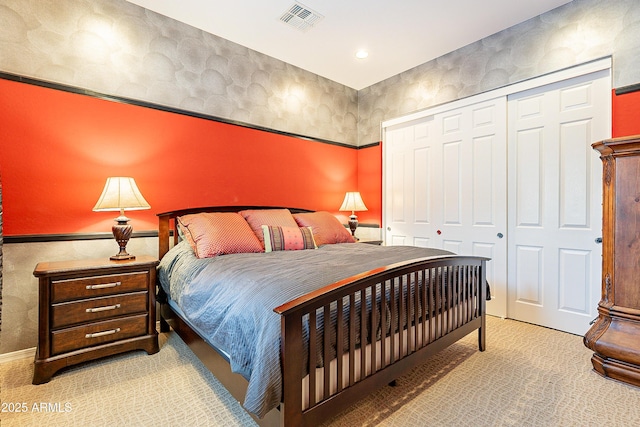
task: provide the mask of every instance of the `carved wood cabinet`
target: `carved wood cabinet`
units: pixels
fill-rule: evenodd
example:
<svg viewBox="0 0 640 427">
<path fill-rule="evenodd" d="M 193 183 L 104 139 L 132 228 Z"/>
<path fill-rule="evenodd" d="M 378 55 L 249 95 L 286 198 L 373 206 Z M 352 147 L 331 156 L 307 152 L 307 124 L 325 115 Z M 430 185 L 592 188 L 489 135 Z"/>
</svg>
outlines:
<svg viewBox="0 0 640 427">
<path fill-rule="evenodd" d="M 584 344 L 595 352 L 591 359 L 595 370 L 602 375 L 640 387 L 640 135 L 636 136 L 606 140 L 593 144 L 593 148 L 600 152 L 603 165 L 603 247 L 602 296 L 598 307 L 599 317 L 584 337 Z"/>
</svg>

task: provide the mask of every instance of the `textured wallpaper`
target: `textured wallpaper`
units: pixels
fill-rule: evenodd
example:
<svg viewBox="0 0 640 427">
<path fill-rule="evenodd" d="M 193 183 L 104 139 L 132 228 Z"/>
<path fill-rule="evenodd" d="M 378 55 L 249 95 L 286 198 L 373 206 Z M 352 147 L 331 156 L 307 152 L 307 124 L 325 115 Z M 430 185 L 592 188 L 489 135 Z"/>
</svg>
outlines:
<svg viewBox="0 0 640 427">
<path fill-rule="evenodd" d="M 363 144 L 380 140 L 380 122 L 473 95 L 607 56 L 613 55 L 613 82 L 614 88 L 640 83 L 640 0 L 574 0 L 568 4 L 402 73 L 396 76 L 359 91 L 359 142 Z"/>
<path fill-rule="evenodd" d="M 353 145 L 357 144 L 357 91 L 257 52 L 121 0 L 3 0 L 0 6 L 0 71 L 8 72 L 88 89 L 103 93 L 136 99 L 292 133 Z"/>
</svg>

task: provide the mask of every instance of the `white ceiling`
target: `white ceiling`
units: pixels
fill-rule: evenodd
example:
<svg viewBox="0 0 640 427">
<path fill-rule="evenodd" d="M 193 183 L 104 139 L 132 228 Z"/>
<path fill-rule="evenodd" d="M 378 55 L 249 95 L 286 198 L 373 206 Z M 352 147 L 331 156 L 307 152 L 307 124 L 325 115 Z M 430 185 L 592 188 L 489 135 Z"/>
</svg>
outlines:
<svg viewBox="0 0 640 427">
<path fill-rule="evenodd" d="M 280 21 L 281 17 L 297 0 L 127 0 L 133 3 L 190 25 L 358 90 L 390 77 L 569 2 L 569 0 L 303 0 L 300 4 L 325 17 L 308 30 L 303 32 Z M 369 57 L 363 60 L 354 57 L 358 49 L 368 49 Z"/>
</svg>

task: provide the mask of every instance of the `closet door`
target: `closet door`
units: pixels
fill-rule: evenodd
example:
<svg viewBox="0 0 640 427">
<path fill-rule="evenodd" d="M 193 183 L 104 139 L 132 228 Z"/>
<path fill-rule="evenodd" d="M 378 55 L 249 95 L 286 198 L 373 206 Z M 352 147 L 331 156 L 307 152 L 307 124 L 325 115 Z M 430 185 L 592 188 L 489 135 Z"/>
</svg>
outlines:
<svg viewBox="0 0 640 427">
<path fill-rule="evenodd" d="M 511 95 L 508 102 L 509 124 L 509 260 L 508 317 L 581 335 L 587 331 L 589 322 L 595 317 L 600 294 L 601 247 L 597 240 L 601 235 L 601 167 L 597 153 L 590 147 L 593 142 L 607 138 L 609 134 L 610 86 L 609 69 Z"/>
<path fill-rule="evenodd" d="M 407 244 L 447 249 L 457 254 L 485 256 L 492 259 L 487 266 L 487 276 L 495 299 L 487 304 L 488 313 L 499 316 L 506 316 L 506 231 L 506 97 L 465 106 L 386 130 L 385 153 L 384 201 L 385 245 Z"/>
<path fill-rule="evenodd" d="M 385 245 L 409 245 L 423 247 L 437 247 L 436 236 L 433 224 L 433 208 L 434 188 L 432 184 L 433 179 L 437 179 L 441 165 L 436 160 L 441 149 L 436 143 L 434 136 L 434 121 L 432 116 L 387 130 L 385 141 L 385 168 L 384 191 L 385 198 L 384 209 L 386 227 Z"/>
<path fill-rule="evenodd" d="M 506 317 L 507 263 L 507 239 L 506 128 L 506 97 L 496 99 L 463 107 L 436 115 L 435 122 L 436 138 L 441 148 L 439 153 L 440 179 L 434 179 L 437 197 L 434 211 L 434 222 L 437 226 L 436 233 L 436 245 L 457 254 L 482 256 L 492 259 L 487 264 L 487 279 L 491 285 L 492 300 L 487 303 L 488 314 Z"/>
</svg>

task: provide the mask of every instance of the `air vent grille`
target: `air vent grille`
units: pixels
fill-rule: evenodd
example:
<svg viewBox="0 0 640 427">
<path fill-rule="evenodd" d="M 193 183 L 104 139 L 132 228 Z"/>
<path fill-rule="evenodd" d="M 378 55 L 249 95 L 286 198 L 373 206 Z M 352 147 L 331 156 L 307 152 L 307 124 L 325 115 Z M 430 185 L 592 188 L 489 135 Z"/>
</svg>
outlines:
<svg viewBox="0 0 640 427">
<path fill-rule="evenodd" d="M 285 12 L 281 15 L 280 20 L 281 21 L 301 31 L 306 31 L 312 27 L 325 17 L 322 15 L 299 3 L 295 3 Z"/>
</svg>

